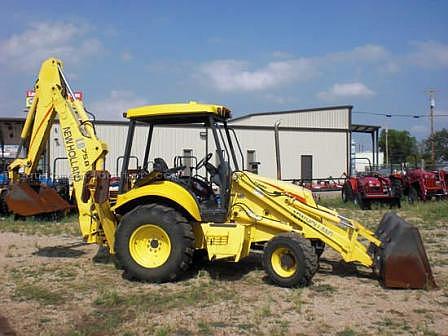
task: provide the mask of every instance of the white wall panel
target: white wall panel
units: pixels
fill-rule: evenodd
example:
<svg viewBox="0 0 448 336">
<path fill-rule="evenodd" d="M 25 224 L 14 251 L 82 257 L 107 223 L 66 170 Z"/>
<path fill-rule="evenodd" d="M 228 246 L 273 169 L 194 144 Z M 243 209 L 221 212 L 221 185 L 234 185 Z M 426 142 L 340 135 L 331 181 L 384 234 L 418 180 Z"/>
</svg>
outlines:
<svg viewBox="0 0 448 336">
<path fill-rule="evenodd" d="M 334 109 L 311 111 L 301 111 L 296 113 L 290 112 L 278 112 L 270 114 L 255 115 L 241 118 L 230 122 L 232 124 L 237 125 L 260 126 L 274 126 L 275 123 L 280 120 L 282 127 L 313 128 L 324 128 L 349 129 L 349 108 L 336 108 Z"/>
<path fill-rule="evenodd" d="M 347 158 L 346 149 L 346 132 L 315 132 L 293 131 L 283 131 L 281 130 L 279 134 L 280 142 L 280 153 L 282 165 L 282 179 L 292 179 L 301 177 L 301 155 L 313 155 L 313 178 L 325 178 L 330 176 L 337 177 L 346 171 Z M 267 130 L 243 130 L 239 129 L 237 133 L 243 148 L 243 152 L 246 156 L 247 150 L 256 150 L 256 155 L 257 159 L 260 163 L 259 170 L 259 174 L 270 177 L 276 177 L 276 164 L 275 153 L 274 132 Z"/>
<path fill-rule="evenodd" d="M 295 128 L 293 127 L 327 128 L 340 129 L 336 131 L 317 130 L 307 131 L 302 130 L 280 129 L 280 137 L 282 168 L 282 177 L 286 179 L 301 178 L 301 155 L 313 155 L 313 178 L 325 178 L 329 176 L 338 177 L 346 170 L 347 162 L 347 132 L 343 130 L 348 128 L 348 108 L 344 109 L 325 110 L 319 111 L 256 116 L 240 120 L 232 123 L 238 126 L 236 131 L 240 140 L 244 156 L 245 165 L 247 150 L 256 150 L 256 160 L 260 162 L 259 173 L 266 176 L 276 177 L 276 167 L 273 129 L 257 128 L 257 126 L 272 126 L 277 120 L 281 119 L 281 127 Z M 156 157 L 164 158 L 169 167 L 173 166 L 175 155 L 182 155 L 184 149 L 193 149 L 193 155 L 200 160 L 206 153 L 206 141 L 200 137 L 200 132 L 206 129 L 184 126 L 174 127 L 156 127 L 154 131 L 150 154 L 151 161 Z M 107 124 L 101 123 L 96 126 L 98 137 L 108 144 L 109 150 L 105 167 L 115 176 L 117 168 L 116 162 L 118 157 L 124 154 L 128 125 L 115 123 Z M 135 131 L 132 154 L 139 158 L 139 164 L 142 165 L 147 138 L 148 126 L 138 125 Z M 66 156 L 59 130 L 59 125 L 54 125 L 50 136 L 51 170 L 54 158 Z M 56 171 L 57 175 L 69 175 L 68 161 L 62 161 L 57 164 Z M 212 132 L 209 130 L 208 135 L 209 151 L 216 156 Z M 135 168 L 135 161 L 131 159 L 130 168 Z M 215 156 L 210 162 L 216 164 Z M 243 124 L 252 126 L 244 128 Z"/>
</svg>

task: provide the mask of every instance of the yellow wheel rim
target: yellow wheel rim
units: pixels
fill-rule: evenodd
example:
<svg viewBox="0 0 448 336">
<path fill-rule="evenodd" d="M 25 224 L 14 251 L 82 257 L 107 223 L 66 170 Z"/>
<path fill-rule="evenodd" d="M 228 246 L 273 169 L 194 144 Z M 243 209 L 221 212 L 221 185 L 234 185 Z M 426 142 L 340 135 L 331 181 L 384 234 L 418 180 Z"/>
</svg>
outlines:
<svg viewBox="0 0 448 336">
<path fill-rule="evenodd" d="M 276 274 L 284 278 L 287 278 L 292 276 L 296 273 L 297 269 L 297 262 L 295 257 L 292 251 L 288 248 L 283 247 L 279 247 L 272 253 L 271 260 L 271 264 L 273 269 Z"/>
<path fill-rule="evenodd" d="M 134 261 L 145 268 L 156 268 L 162 266 L 169 258 L 171 250 L 171 246 L 169 237 L 163 229 L 155 225 L 150 224 L 146 224 L 137 228 L 132 234 L 129 241 L 129 248 L 130 254 Z"/>
</svg>

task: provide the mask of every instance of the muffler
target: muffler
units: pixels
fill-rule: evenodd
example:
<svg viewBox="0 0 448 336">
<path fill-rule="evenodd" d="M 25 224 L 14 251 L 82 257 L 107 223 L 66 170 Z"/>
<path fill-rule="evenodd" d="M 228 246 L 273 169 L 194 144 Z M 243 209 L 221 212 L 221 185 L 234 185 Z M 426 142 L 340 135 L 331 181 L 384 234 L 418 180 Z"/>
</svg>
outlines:
<svg viewBox="0 0 448 336">
<path fill-rule="evenodd" d="M 53 189 L 41 184 L 31 185 L 25 182 L 19 182 L 10 185 L 7 193 L 5 199 L 9 212 L 22 216 L 32 216 L 36 215 L 63 212 L 69 210 L 71 206 L 68 202 L 61 198 L 61 196 Z"/>
<path fill-rule="evenodd" d="M 381 247 L 371 245 L 374 255 L 374 269 L 378 273 L 384 287 L 391 288 L 422 289 L 433 289 L 437 288 L 430 266 L 426 252 L 418 229 L 405 221 L 393 212 L 389 212 L 384 215 L 374 235 L 381 241 Z"/>
</svg>

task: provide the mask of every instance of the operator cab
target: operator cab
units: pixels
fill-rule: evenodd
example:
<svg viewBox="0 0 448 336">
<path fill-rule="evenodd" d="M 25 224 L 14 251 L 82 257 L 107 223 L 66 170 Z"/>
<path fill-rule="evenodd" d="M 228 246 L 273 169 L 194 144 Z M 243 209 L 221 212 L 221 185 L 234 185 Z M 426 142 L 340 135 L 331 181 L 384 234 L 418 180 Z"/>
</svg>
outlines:
<svg viewBox="0 0 448 336">
<path fill-rule="evenodd" d="M 119 192 L 121 194 L 129 190 L 131 186 L 140 187 L 159 181 L 166 180 L 177 183 L 186 189 L 193 195 L 199 206 L 203 220 L 224 221 L 228 207 L 231 172 L 244 169 L 242 152 L 234 130 L 227 126 L 227 121 L 231 115 L 231 111 L 224 106 L 203 104 L 191 102 L 186 104 L 169 104 L 145 106 L 128 110 L 125 115 L 130 121 L 122 167 Z M 182 155 L 176 155 L 172 158 L 157 156 L 156 152 L 154 134 L 158 134 L 158 142 L 169 141 L 173 139 L 164 139 L 164 131 L 175 125 L 185 125 L 192 129 L 195 135 L 200 136 L 204 141 L 203 150 L 197 151 L 204 153 L 201 158 L 187 152 Z M 136 127 L 143 125 L 147 127 L 147 141 L 142 164 L 136 176 L 132 177 L 128 168 L 130 162 Z M 187 143 L 183 145 L 187 147 L 193 145 Z M 239 152 L 237 156 L 234 143 Z M 180 149 L 176 149 L 176 153 L 180 153 Z"/>
</svg>

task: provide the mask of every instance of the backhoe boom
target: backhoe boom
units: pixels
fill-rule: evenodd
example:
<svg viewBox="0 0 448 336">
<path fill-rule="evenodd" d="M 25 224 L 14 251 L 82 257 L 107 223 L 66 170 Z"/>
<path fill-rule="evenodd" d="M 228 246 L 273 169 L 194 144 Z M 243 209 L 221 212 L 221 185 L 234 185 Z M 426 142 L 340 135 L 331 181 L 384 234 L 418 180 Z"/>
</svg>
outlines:
<svg viewBox="0 0 448 336">
<path fill-rule="evenodd" d="M 28 149 L 25 158 L 18 158 L 9 165 L 9 178 L 13 184 L 35 173 L 38 162 L 48 140 L 51 128 L 55 121 L 56 116 L 58 118 L 62 137 L 70 167 L 79 215 L 79 219 L 82 236 L 88 243 L 106 243 L 104 232 L 101 222 L 115 226 L 115 217 L 111 214 L 108 199 L 99 205 L 91 196 L 84 202 L 81 197 L 85 177 L 88 172 L 103 169 L 108 146 L 96 136 L 95 129 L 81 101 L 75 98 L 74 94 L 64 76 L 62 70 L 63 66 L 62 61 L 51 57 L 43 63 L 35 87 L 35 95 L 21 134 L 21 144 Z M 109 247 L 113 250 L 113 241 L 108 243 Z M 14 199 L 7 199 L 7 202 L 14 203 Z M 90 184 L 93 192 L 96 185 Z M 23 175 L 19 174 L 19 169 L 23 170 Z"/>
</svg>

